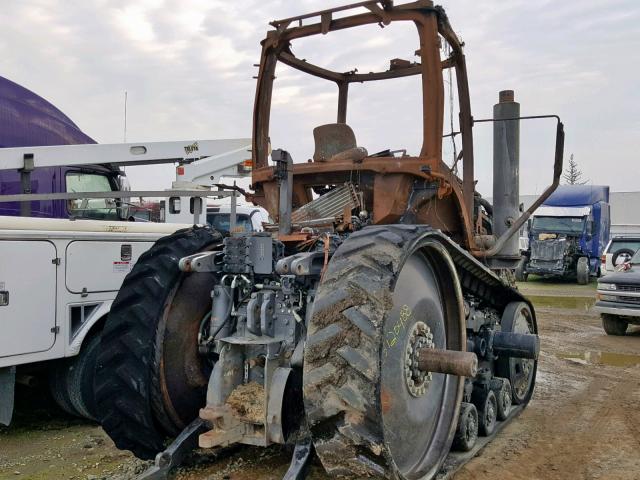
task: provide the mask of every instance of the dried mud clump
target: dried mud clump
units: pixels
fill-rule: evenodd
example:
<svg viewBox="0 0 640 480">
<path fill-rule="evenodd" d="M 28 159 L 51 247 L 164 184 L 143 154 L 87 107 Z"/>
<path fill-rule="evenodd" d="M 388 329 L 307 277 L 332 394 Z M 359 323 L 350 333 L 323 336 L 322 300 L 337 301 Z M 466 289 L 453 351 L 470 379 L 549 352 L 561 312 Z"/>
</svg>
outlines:
<svg viewBox="0 0 640 480">
<path fill-rule="evenodd" d="M 234 389 L 227 399 L 227 404 L 235 414 L 238 419 L 247 423 L 260 424 L 264 424 L 266 415 L 264 403 L 265 396 L 264 391 L 264 387 L 256 382 L 249 382 L 251 383 L 241 385 Z"/>
</svg>

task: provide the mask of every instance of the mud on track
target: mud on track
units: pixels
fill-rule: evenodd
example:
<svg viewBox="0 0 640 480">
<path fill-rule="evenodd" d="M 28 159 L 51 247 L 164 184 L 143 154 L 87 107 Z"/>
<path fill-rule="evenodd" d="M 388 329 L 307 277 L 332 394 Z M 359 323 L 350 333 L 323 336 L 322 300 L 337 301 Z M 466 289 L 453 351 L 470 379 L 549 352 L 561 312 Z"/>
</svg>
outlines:
<svg viewBox="0 0 640 480">
<path fill-rule="evenodd" d="M 589 479 L 635 480 L 640 478 L 640 328 L 636 327 L 624 337 L 608 337 L 601 328 L 598 316 L 588 310 L 594 290 L 593 286 L 580 287 L 569 284 L 554 285 L 547 282 L 529 282 L 521 288 L 536 304 L 540 329 L 542 350 L 535 396 L 525 412 L 455 476 L 455 480 L 468 480 L 487 477 L 511 480 L 540 479 Z M 148 464 L 117 450 L 98 426 L 66 416 L 51 406 L 45 391 L 21 390 L 18 400 L 20 407 L 14 426 L 0 429 L 0 479 L 133 479 Z M 291 453 L 275 445 L 268 449 L 242 447 L 216 455 L 206 452 L 196 452 L 185 467 L 176 472 L 173 478 L 194 480 L 207 479 L 260 480 L 281 479 L 288 465 Z M 309 476 L 313 480 L 329 478 L 316 463 Z"/>
</svg>

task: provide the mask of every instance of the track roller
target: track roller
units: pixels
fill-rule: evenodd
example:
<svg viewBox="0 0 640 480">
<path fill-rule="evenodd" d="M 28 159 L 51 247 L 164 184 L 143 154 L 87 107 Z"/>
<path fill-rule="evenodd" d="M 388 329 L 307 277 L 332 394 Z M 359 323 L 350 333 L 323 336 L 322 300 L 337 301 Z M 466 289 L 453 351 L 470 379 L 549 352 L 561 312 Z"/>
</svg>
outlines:
<svg viewBox="0 0 640 480">
<path fill-rule="evenodd" d="M 508 418 L 512 405 L 512 396 L 510 383 L 508 379 L 494 378 L 491 386 L 496 397 L 497 405 L 497 420 L 503 421 Z"/>
<path fill-rule="evenodd" d="M 457 428 L 452 447 L 455 450 L 464 452 L 468 452 L 474 447 L 478 437 L 478 413 L 475 404 L 463 402 L 460 408 L 460 414 Z"/>
<path fill-rule="evenodd" d="M 490 436 L 493 432 L 496 425 L 498 408 L 496 396 L 493 390 L 486 390 L 474 389 L 472 396 L 472 401 L 476 407 L 478 412 L 478 418 L 479 434 L 483 436 Z"/>
</svg>

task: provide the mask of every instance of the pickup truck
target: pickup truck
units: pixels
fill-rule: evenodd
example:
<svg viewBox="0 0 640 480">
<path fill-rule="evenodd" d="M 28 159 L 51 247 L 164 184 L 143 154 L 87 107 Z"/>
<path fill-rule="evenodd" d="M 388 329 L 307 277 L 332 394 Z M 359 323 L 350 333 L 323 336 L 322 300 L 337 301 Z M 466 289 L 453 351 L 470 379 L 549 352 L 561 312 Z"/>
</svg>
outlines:
<svg viewBox="0 0 640 480">
<path fill-rule="evenodd" d="M 603 328 L 608 335 L 625 335 L 629 324 L 640 325 L 640 250 L 631 257 L 630 261 L 618 267 L 618 271 L 609 274 L 599 279 L 594 310 L 601 314 Z"/>
</svg>

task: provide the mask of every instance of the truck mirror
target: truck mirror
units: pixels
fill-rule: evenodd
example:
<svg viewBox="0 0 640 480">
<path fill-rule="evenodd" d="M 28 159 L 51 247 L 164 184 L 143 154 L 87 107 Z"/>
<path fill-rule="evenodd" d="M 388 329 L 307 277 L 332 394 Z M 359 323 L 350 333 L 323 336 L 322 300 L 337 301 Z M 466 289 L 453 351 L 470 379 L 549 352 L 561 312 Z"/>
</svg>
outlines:
<svg viewBox="0 0 640 480">
<path fill-rule="evenodd" d="M 118 218 L 121 220 L 129 220 L 130 214 L 130 209 L 129 202 L 123 200 L 125 200 L 126 199 L 122 199 L 115 202 L 114 202 L 117 206 L 116 205 L 116 209 L 118 213 Z"/>
<path fill-rule="evenodd" d="M 130 210 L 131 198 L 120 198 L 118 199 L 110 199 L 115 204 L 119 220 L 129 220 L 130 214 Z M 120 191 L 131 191 L 131 186 L 127 177 L 123 173 L 119 178 Z"/>
</svg>

